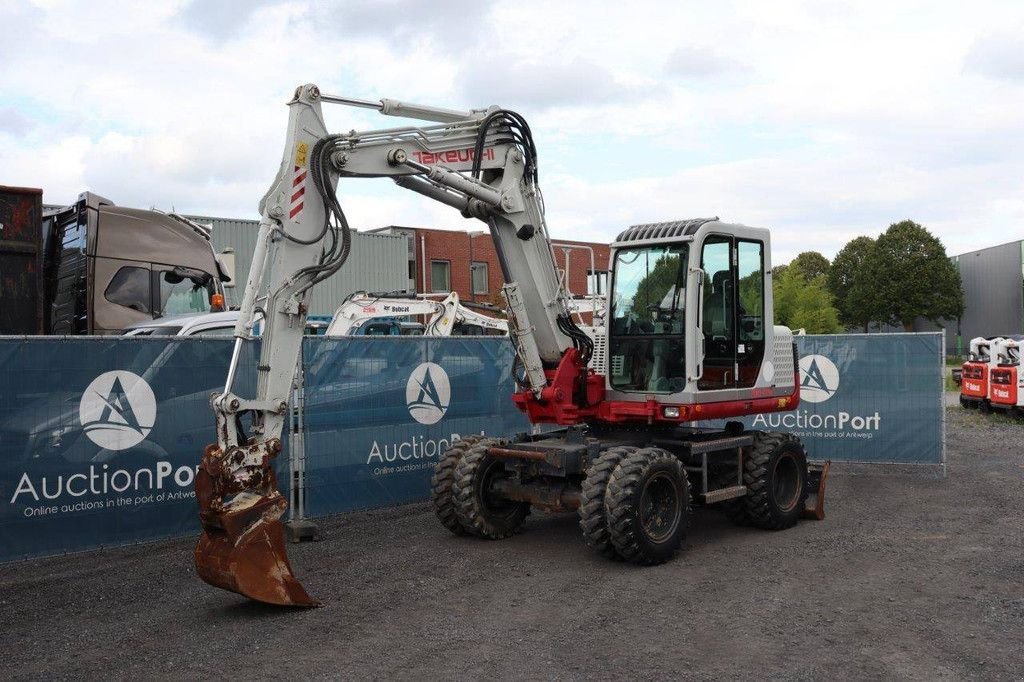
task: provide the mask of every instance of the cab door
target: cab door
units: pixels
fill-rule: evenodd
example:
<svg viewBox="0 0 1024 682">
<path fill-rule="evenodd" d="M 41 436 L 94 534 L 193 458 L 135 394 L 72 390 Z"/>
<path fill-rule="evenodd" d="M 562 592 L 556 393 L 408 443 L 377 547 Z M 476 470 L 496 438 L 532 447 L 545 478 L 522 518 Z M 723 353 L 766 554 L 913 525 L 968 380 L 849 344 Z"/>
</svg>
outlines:
<svg viewBox="0 0 1024 682">
<path fill-rule="evenodd" d="M 737 359 L 736 355 L 735 272 L 733 261 L 736 252 L 733 237 L 721 235 L 709 235 L 701 247 L 701 268 L 704 272 L 701 315 L 703 339 L 697 341 L 703 343 L 704 349 L 703 372 L 698 382 L 699 390 L 719 390 L 735 386 Z"/>
<path fill-rule="evenodd" d="M 700 266 L 704 273 L 702 295 L 701 327 L 704 352 L 703 372 L 698 382 L 698 390 L 716 390 L 751 387 L 756 381 L 764 355 L 764 244 L 759 241 L 724 235 L 709 235 L 702 245 Z"/>
</svg>

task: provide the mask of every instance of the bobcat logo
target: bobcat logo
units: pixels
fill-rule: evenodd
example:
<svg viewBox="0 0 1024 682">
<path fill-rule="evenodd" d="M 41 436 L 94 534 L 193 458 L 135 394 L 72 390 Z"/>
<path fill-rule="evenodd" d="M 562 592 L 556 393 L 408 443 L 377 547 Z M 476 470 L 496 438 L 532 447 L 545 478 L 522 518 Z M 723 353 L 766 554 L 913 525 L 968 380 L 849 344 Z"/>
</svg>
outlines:
<svg viewBox="0 0 1024 682">
<path fill-rule="evenodd" d="M 800 397 L 801 401 L 816 403 L 826 402 L 839 388 L 839 372 L 835 364 L 828 358 L 822 355 L 810 355 L 800 359 L 801 392 Z"/>
<path fill-rule="evenodd" d="M 407 383 L 406 394 L 406 403 L 410 414 L 417 422 L 428 425 L 438 422 L 446 412 L 450 403 L 451 390 L 448 375 L 442 367 L 434 363 L 423 363 L 413 371 Z"/>
<path fill-rule="evenodd" d="M 93 380 L 82 395 L 79 413 L 81 424 L 88 438 L 101 447 L 111 450 L 123 450 L 135 446 L 146 438 L 155 424 L 156 410 L 156 400 L 152 390 L 145 380 L 133 373 L 126 371 L 119 370 L 104 373 Z"/>
</svg>

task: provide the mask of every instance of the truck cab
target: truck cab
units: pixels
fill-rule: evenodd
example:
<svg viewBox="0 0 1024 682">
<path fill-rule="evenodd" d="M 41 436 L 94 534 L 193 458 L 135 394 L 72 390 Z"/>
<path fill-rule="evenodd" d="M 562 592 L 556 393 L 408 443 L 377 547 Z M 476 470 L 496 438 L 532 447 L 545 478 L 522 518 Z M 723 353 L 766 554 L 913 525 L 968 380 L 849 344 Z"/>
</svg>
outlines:
<svg viewBox="0 0 1024 682">
<path fill-rule="evenodd" d="M 120 207 L 102 196 L 86 192 L 71 206 L 44 211 L 42 221 L 44 240 L 44 329 L 47 334 L 115 334 L 130 325 L 171 315 L 196 314 L 224 310 L 223 281 L 229 280 L 211 245 L 209 229 L 175 214 Z"/>
</svg>

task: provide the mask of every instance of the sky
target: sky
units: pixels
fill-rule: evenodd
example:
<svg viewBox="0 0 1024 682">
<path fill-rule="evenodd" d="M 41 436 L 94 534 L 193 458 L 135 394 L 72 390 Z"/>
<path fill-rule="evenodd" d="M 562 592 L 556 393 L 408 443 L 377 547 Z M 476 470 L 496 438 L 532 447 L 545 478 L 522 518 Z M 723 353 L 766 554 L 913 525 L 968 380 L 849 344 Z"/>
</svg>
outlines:
<svg viewBox="0 0 1024 682">
<path fill-rule="evenodd" d="M 811 249 L 831 257 L 854 236 L 878 236 L 890 223 L 912 218 L 941 238 L 950 255 L 1024 238 L 1024 2 L 813 1 L 619 2 L 423 0 L 276 1 L 188 0 L 144 2 L 2 0 L 0 10 L 0 184 L 42 187 L 46 203 L 71 203 L 80 191 L 92 190 L 122 205 L 225 217 L 258 217 L 257 206 L 279 166 L 286 132 L 287 102 L 297 85 L 314 82 L 326 93 L 374 100 L 384 97 L 456 109 L 501 105 L 525 115 L 534 132 L 550 233 L 553 238 L 608 241 L 631 224 L 709 216 L 772 229 L 776 264 Z M 468 230 L 481 229 L 450 209 L 381 180 L 346 180 L 338 188 L 343 207 L 357 230 L 393 224 Z M 395 127 L 406 122 L 366 110 L 324 105 L 331 132 Z"/>
</svg>

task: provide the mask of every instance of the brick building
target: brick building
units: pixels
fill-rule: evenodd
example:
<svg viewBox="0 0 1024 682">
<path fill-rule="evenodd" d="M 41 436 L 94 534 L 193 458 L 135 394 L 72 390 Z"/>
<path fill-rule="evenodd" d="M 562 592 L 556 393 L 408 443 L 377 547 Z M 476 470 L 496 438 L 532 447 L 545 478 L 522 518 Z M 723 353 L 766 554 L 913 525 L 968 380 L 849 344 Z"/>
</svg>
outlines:
<svg viewBox="0 0 1024 682">
<path fill-rule="evenodd" d="M 469 232 L 398 226 L 388 226 L 371 232 L 405 236 L 408 246 L 408 290 L 423 293 L 457 291 L 461 300 L 505 306 L 500 292 L 504 283 L 495 248 L 489 232 L 485 230 Z M 559 268 L 568 271 L 568 287 L 571 294 L 607 293 L 609 246 L 605 244 L 554 239 L 555 262 Z"/>
</svg>

